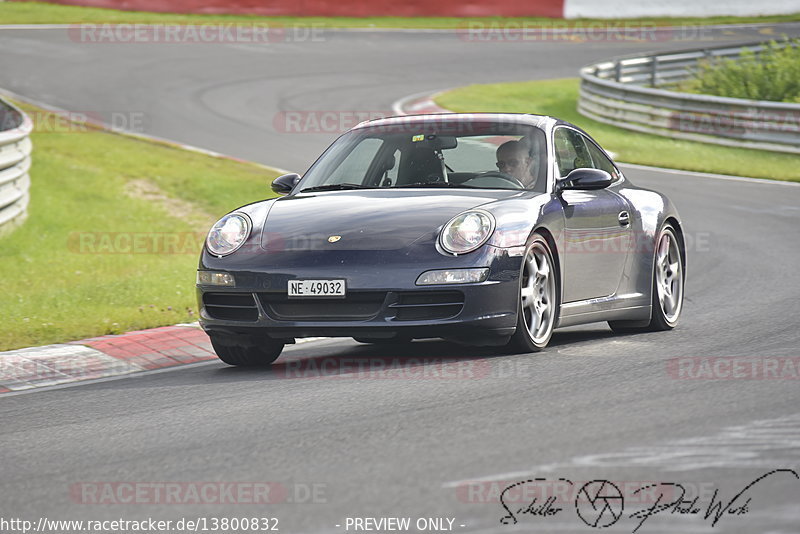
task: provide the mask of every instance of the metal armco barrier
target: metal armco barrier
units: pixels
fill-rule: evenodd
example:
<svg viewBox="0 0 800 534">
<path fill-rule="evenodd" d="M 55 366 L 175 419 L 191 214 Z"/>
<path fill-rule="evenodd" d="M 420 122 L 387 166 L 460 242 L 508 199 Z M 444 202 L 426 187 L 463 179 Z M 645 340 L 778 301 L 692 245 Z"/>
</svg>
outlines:
<svg viewBox="0 0 800 534">
<path fill-rule="evenodd" d="M 33 128 L 32 120 L 18 108 L 0 99 L 0 235 L 4 234 L 23 221 L 26 216 L 29 197 L 30 178 L 28 173 L 31 163 L 31 152 L 32 146 L 29 135 Z"/>
<path fill-rule="evenodd" d="M 672 53 L 619 58 L 586 66 L 581 71 L 581 83 L 578 109 L 584 115 L 595 120 L 631 130 L 671 137 L 732 146 L 793 153 L 800 153 L 800 104 L 752 100 L 683 93 L 663 89 L 689 77 L 697 67 L 699 61 L 717 58 L 737 58 L 746 48 L 758 52 L 768 47 L 764 42 L 743 45 L 698 49 Z"/>
</svg>

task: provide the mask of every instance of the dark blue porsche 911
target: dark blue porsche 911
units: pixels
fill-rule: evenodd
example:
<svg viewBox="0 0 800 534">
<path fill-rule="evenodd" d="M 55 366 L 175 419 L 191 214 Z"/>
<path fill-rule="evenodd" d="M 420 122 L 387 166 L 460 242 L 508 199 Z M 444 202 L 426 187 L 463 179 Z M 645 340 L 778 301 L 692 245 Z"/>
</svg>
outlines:
<svg viewBox="0 0 800 534">
<path fill-rule="evenodd" d="M 614 332 L 673 329 L 682 310 L 685 269 L 684 231 L 676 209 L 663 194 L 634 186 L 593 139 L 577 127 L 551 117 L 516 114 L 445 114 L 386 118 L 362 123 L 337 139 L 302 177 L 290 173 L 276 179 L 271 187 L 281 197 L 242 206 L 219 220 L 208 233 L 196 278 L 201 322 L 221 360 L 232 365 L 262 365 L 274 362 L 286 344 L 307 336 L 352 337 L 364 343 L 396 342 L 422 338 L 443 338 L 466 344 L 507 346 L 515 351 L 532 352 L 545 348 L 555 328 L 607 320 Z"/>
</svg>

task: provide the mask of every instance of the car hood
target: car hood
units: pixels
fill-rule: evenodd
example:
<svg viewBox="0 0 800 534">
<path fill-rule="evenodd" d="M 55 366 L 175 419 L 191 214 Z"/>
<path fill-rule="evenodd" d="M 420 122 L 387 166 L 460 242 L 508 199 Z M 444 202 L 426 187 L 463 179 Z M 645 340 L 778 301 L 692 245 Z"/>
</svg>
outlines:
<svg viewBox="0 0 800 534">
<path fill-rule="evenodd" d="M 462 211 L 521 194 L 517 191 L 489 190 L 467 190 L 396 189 L 392 190 L 361 190 L 300 194 L 281 198 L 272 203 L 264 223 L 261 246 L 270 252 L 312 250 L 400 250 L 420 240 L 435 240 L 441 226 Z"/>
</svg>

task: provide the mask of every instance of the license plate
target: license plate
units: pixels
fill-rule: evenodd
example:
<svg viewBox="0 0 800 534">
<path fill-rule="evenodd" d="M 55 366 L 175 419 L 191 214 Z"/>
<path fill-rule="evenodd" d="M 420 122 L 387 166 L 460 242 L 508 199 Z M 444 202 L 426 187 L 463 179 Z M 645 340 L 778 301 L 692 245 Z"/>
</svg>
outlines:
<svg viewBox="0 0 800 534">
<path fill-rule="evenodd" d="M 346 296 L 346 287 L 345 280 L 290 280 L 288 283 L 288 297 L 293 298 L 334 297 L 338 297 L 342 298 Z"/>
</svg>

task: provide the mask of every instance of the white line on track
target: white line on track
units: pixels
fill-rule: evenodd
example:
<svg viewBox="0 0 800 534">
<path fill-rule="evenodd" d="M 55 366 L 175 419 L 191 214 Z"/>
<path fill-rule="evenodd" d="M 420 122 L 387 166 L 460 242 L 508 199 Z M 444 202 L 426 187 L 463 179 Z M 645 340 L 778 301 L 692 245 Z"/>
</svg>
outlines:
<svg viewBox="0 0 800 534">
<path fill-rule="evenodd" d="M 219 363 L 219 360 L 205 361 L 165 368 L 143 371 L 121 375 L 117 375 L 95 379 L 83 380 L 62 384 L 9 392 L 0 394 L 0 400 L 7 397 L 22 395 L 69 388 L 79 386 L 102 383 L 126 379 L 131 379 L 149 375 L 159 374 L 178 370 L 182 370 L 210 365 Z"/>
<path fill-rule="evenodd" d="M 442 93 L 454 89 L 452 88 L 448 89 L 442 89 L 433 93 L 429 91 L 422 92 L 410 95 L 397 100 L 391 104 L 392 113 L 397 116 L 404 116 L 409 114 L 404 111 L 404 107 L 410 102 L 416 99 L 427 97 L 432 100 L 436 96 Z"/>
<path fill-rule="evenodd" d="M 83 380 L 49 386 L 13 391 L 0 394 L 0 400 L 7 397 L 22 395 L 33 393 L 63 389 L 79 386 L 102 383 L 126 379 L 134 379 L 139 377 L 195 368 L 212 365 L 216 365 L 222 362 L 218 359 L 211 360 L 157 369 L 133 372 L 111 376 L 93 379 Z M 329 338 L 315 337 L 297 339 L 295 345 L 290 345 L 286 350 L 291 350 L 290 348 L 297 345 L 315 342 L 329 341 L 337 338 Z"/>
<path fill-rule="evenodd" d="M 617 162 L 620 166 L 635 169 L 681 175 L 690 175 L 696 177 L 758 184 L 773 185 L 780 185 L 794 187 L 800 186 L 800 182 L 796 182 L 768 179 L 745 177 L 693 171 L 650 166 L 620 162 Z"/>
<path fill-rule="evenodd" d="M 620 452 L 616 452 L 577 456 L 564 462 L 537 466 L 527 470 L 495 474 L 442 483 L 442 488 L 449 489 L 472 483 L 521 479 L 537 476 L 559 469 L 629 467 L 649 468 L 665 471 L 686 471 L 715 468 L 770 468 L 776 466 L 800 469 L 800 414 L 755 421 L 740 425 L 723 428 L 714 434 L 673 440 L 656 445 L 630 447 Z"/>
</svg>

